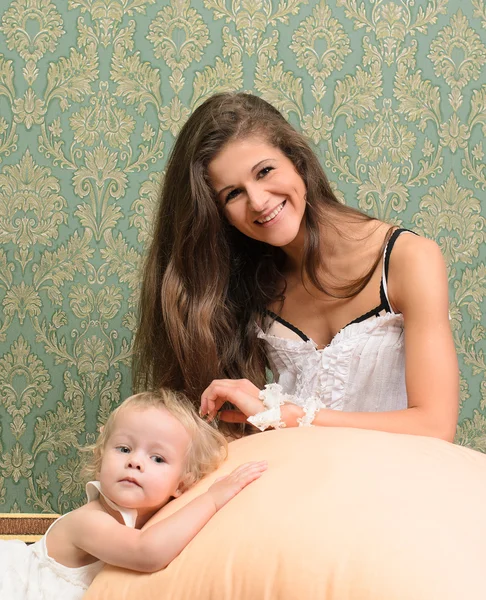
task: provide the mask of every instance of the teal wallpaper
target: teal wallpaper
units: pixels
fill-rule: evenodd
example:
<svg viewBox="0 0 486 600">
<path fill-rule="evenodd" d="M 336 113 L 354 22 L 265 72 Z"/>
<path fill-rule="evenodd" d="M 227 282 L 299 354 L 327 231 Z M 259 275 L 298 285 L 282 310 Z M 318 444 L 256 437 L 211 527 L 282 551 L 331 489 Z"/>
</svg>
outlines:
<svg viewBox="0 0 486 600">
<path fill-rule="evenodd" d="M 11 0 L 0 5 L 0 512 L 63 512 L 83 502 L 78 446 L 92 441 L 108 413 L 130 390 L 130 357 L 139 283 L 138 272 L 166 159 L 177 132 L 195 106 L 219 90 L 245 90 L 260 95 L 278 107 L 312 141 L 342 201 L 436 239 L 446 256 L 450 278 L 451 322 L 461 367 L 461 413 L 456 442 L 486 452 L 486 402 L 484 329 L 486 262 L 484 239 L 486 99 L 486 0 L 81 0 Z"/>
</svg>

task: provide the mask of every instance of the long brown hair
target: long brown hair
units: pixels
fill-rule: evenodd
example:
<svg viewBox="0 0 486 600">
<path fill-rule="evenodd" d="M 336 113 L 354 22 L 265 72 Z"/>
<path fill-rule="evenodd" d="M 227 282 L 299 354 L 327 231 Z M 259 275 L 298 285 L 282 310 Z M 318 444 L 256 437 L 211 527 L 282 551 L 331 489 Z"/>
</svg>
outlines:
<svg viewBox="0 0 486 600">
<path fill-rule="evenodd" d="M 247 378 L 260 387 L 264 386 L 266 361 L 262 343 L 256 336 L 255 323 L 261 321 L 267 306 L 282 296 L 282 273 L 285 257 L 283 251 L 247 237 L 228 224 L 208 180 L 208 165 L 229 141 L 257 134 L 279 149 L 291 160 L 306 185 L 306 235 L 302 268 L 312 284 L 325 292 L 317 272 L 322 264 L 319 236 L 320 225 L 332 226 L 337 214 L 347 214 L 351 219 L 370 220 L 368 216 L 338 202 L 316 156 L 303 136 L 293 128 L 273 106 L 254 95 L 225 93 L 214 95 L 196 109 L 181 130 L 169 158 L 151 243 L 144 267 L 138 329 L 135 339 L 133 366 L 135 390 L 165 386 L 184 391 L 197 407 L 200 403 L 200 395 L 214 378 Z M 359 292 L 367 284 L 380 259 L 379 255 L 371 270 L 362 278 L 340 288 L 340 297 L 349 297 Z"/>
</svg>

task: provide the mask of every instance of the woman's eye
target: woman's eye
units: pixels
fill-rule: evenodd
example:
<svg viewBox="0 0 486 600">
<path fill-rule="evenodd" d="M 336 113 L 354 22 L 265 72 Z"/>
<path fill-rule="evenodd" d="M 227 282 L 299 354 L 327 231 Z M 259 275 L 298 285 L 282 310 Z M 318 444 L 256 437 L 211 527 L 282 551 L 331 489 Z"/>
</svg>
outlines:
<svg viewBox="0 0 486 600">
<path fill-rule="evenodd" d="M 152 460 L 158 464 L 161 464 L 165 462 L 163 458 L 163 457 L 155 455 L 156 456 L 152 456 Z"/>
<path fill-rule="evenodd" d="M 263 177 L 275 168 L 268 166 L 260 170 L 258 174 L 259 178 Z"/>
<path fill-rule="evenodd" d="M 239 188 L 235 188 L 226 196 L 226 200 L 225 198 L 226 203 L 233 199 L 239 194 L 241 190 Z"/>
</svg>

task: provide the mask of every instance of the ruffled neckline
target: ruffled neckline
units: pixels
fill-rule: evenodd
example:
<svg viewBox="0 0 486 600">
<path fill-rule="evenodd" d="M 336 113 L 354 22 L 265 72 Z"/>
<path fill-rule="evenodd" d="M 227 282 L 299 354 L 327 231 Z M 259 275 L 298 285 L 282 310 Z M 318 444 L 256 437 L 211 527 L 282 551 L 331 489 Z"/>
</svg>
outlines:
<svg viewBox="0 0 486 600">
<path fill-rule="evenodd" d="M 101 483 L 98 481 L 91 481 L 86 484 L 86 493 L 88 501 L 89 502 L 97 500 L 101 495 L 109 507 L 120 513 L 124 521 L 125 525 L 131 528 L 135 528 L 138 513 L 137 509 L 131 509 L 124 507 L 122 507 L 111 500 L 104 494 L 101 488 Z"/>
<path fill-rule="evenodd" d="M 390 325 L 399 327 L 403 327 L 403 315 L 396 313 L 386 313 L 388 314 L 377 316 L 372 316 L 365 320 L 357 322 L 351 322 L 338 331 L 328 345 L 320 348 L 317 343 L 310 338 L 308 340 L 298 339 L 292 339 L 265 332 L 258 324 L 256 325 L 258 337 L 267 341 L 275 346 L 284 346 L 288 348 L 307 350 L 311 349 L 314 351 L 322 353 L 342 342 L 349 339 L 364 335 L 370 335 L 376 330 Z M 284 327 L 286 325 L 280 324 Z"/>
</svg>

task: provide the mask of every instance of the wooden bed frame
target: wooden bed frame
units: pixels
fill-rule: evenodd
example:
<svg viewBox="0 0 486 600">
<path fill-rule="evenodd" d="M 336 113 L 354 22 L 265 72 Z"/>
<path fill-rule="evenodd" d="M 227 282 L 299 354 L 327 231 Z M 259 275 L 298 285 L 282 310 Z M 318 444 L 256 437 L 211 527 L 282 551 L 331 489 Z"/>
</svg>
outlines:
<svg viewBox="0 0 486 600">
<path fill-rule="evenodd" d="M 41 538 L 47 530 L 50 525 L 60 516 L 56 514 L 39 514 L 17 513 L 0 513 L 0 539 L 10 540 L 15 539 L 30 543 L 34 542 Z"/>
</svg>

